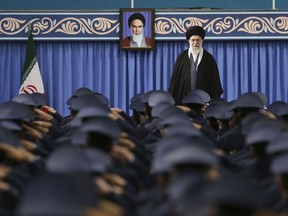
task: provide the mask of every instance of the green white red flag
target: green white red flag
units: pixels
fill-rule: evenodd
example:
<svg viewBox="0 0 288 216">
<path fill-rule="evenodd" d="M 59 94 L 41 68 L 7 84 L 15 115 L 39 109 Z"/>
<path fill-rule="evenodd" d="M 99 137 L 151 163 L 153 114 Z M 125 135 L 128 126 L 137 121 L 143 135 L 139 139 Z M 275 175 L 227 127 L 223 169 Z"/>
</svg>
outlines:
<svg viewBox="0 0 288 216">
<path fill-rule="evenodd" d="M 28 42 L 26 50 L 26 54 L 25 59 L 24 66 L 22 74 L 21 85 L 19 92 L 19 94 L 29 94 L 37 92 L 42 93 L 44 93 L 44 88 L 42 79 L 38 63 L 36 56 L 35 48 L 33 39 L 33 35 L 30 29 L 29 28 L 29 33 Z"/>
</svg>

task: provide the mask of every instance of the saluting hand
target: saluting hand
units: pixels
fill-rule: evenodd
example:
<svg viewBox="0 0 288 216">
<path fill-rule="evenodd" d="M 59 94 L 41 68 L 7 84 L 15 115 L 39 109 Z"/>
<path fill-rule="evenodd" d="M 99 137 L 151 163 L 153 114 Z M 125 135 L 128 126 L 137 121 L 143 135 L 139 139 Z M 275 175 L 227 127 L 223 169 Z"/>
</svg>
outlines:
<svg viewBox="0 0 288 216">
<path fill-rule="evenodd" d="M 118 159 L 125 163 L 127 163 L 132 162 L 135 158 L 134 154 L 127 148 L 122 146 L 116 145 L 115 144 L 112 148 L 111 153 L 110 153 L 113 158 Z"/>
<path fill-rule="evenodd" d="M 46 121 L 50 122 L 53 118 L 52 116 L 46 113 L 39 109 L 34 109 L 34 110 L 36 113 L 38 119 L 44 121 Z"/>
<path fill-rule="evenodd" d="M 26 130 L 24 131 L 28 132 L 26 133 L 32 136 L 33 137 L 38 140 L 38 139 L 42 139 L 43 138 L 43 134 L 38 130 L 24 123 L 23 122 L 21 126 Z"/>
<path fill-rule="evenodd" d="M 0 150 L 5 152 L 7 157 L 17 162 L 30 162 L 36 160 L 36 156 L 29 152 L 23 148 L 21 148 L 15 147 L 6 143 L 0 143 Z"/>
</svg>

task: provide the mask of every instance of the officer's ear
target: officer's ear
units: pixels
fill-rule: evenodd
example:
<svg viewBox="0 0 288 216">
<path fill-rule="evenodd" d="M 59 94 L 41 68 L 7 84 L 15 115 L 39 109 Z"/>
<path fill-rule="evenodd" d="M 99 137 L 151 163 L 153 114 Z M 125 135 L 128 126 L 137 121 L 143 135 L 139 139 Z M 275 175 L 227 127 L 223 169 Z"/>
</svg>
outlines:
<svg viewBox="0 0 288 216">
<path fill-rule="evenodd" d="M 276 178 L 276 185 L 278 190 L 282 195 L 283 197 L 287 198 L 288 196 L 288 188 L 286 186 L 284 178 L 282 175 L 277 175 Z"/>
</svg>

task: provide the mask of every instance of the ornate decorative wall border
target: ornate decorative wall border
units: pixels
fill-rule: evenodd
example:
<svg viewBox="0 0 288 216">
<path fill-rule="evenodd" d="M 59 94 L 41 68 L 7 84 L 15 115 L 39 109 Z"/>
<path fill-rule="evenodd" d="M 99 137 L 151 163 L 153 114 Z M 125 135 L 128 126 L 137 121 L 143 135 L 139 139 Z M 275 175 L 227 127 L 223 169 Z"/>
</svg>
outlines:
<svg viewBox="0 0 288 216">
<path fill-rule="evenodd" d="M 155 15 L 155 40 L 181 40 L 185 39 L 185 32 L 187 28 L 193 25 L 202 25 L 206 31 L 206 40 L 244 40 L 255 39 L 259 40 L 276 39 L 288 39 L 288 11 L 229 11 L 180 11 L 174 12 L 158 11 Z M 29 23 L 33 26 L 32 30 L 34 35 L 35 40 L 119 40 L 119 11 L 114 12 L 56 12 L 43 12 L 39 13 L 31 12 L 4 12 L 0 13 L 0 40 L 26 40 Z"/>
</svg>

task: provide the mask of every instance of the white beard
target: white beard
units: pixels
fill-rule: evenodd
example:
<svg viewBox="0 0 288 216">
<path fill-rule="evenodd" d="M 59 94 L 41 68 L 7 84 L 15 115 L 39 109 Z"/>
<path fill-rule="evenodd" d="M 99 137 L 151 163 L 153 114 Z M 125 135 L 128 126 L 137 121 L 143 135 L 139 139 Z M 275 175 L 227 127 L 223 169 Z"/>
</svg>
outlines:
<svg viewBox="0 0 288 216">
<path fill-rule="evenodd" d="M 132 41 L 137 43 L 138 46 L 141 47 L 141 45 L 143 38 L 143 33 L 141 34 L 137 34 L 139 35 L 133 34 L 132 37 Z"/>
<path fill-rule="evenodd" d="M 196 47 L 194 47 L 190 46 L 192 54 L 194 55 L 198 55 L 201 51 L 202 50 L 202 46 Z"/>
</svg>

